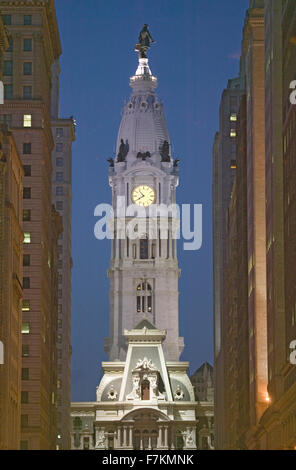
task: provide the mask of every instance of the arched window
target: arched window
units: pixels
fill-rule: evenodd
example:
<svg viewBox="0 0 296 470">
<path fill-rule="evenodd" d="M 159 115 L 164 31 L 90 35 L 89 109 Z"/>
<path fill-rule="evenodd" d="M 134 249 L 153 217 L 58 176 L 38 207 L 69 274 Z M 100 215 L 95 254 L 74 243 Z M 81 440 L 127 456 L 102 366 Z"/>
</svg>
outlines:
<svg viewBox="0 0 296 470">
<path fill-rule="evenodd" d="M 137 312 L 140 313 L 151 313 L 152 311 L 152 289 L 150 284 L 146 281 L 141 281 L 137 286 Z"/>
<path fill-rule="evenodd" d="M 146 236 L 140 239 L 140 259 L 148 259 L 148 237 Z"/>
<path fill-rule="evenodd" d="M 144 400 L 150 400 L 150 384 L 148 380 L 143 380 L 141 384 L 141 399 Z"/>
</svg>

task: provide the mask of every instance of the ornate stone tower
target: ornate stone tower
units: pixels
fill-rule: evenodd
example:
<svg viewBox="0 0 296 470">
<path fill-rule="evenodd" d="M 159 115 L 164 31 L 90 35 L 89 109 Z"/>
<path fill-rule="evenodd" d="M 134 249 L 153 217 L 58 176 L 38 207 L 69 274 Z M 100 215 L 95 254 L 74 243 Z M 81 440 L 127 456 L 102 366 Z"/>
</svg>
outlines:
<svg viewBox="0 0 296 470">
<path fill-rule="evenodd" d="M 113 194 L 114 224 L 115 230 L 111 253 L 110 280 L 110 338 L 106 339 L 105 348 L 111 360 L 102 364 L 104 375 L 97 389 L 96 403 L 72 403 L 72 418 L 71 449 L 196 449 L 196 404 L 192 385 L 187 374 L 189 364 L 178 360 L 183 348 L 183 339 L 179 338 L 178 317 L 178 282 L 179 272 L 175 239 L 173 235 L 178 224 L 178 216 L 173 207 L 178 179 L 177 161 L 173 162 L 170 153 L 170 142 L 162 105 L 154 92 L 158 82 L 149 69 L 146 53 L 152 39 L 145 24 L 140 36 L 138 68 L 130 83 L 133 90 L 130 100 L 125 106 L 118 137 L 116 159 L 110 159 L 109 180 Z M 126 238 L 126 228 L 135 222 L 132 218 L 134 209 L 138 218 Z"/>
<path fill-rule="evenodd" d="M 115 161 L 110 160 L 109 181 L 112 191 L 115 216 L 115 232 L 111 250 L 111 265 L 109 270 L 110 286 L 110 337 L 105 340 L 105 350 L 111 360 L 124 360 L 126 356 L 127 343 L 123 335 L 124 329 L 131 329 L 145 318 L 159 329 L 166 329 L 167 335 L 164 345 L 165 358 L 169 360 L 178 360 L 184 346 L 183 339 L 179 337 L 178 313 L 178 280 L 180 272 L 178 266 L 176 241 L 173 235 L 178 223 L 177 214 L 166 208 L 176 203 L 176 188 L 178 184 L 178 172 L 177 161 L 172 161 L 170 139 L 164 114 L 163 106 L 156 95 L 157 79 L 151 73 L 146 55 L 141 49 L 138 68 L 135 75 L 129 80 L 132 92 L 129 102 L 125 105 L 117 141 L 117 153 Z M 136 234 L 131 238 L 118 228 L 129 225 L 130 216 L 119 210 L 119 204 L 123 210 L 133 203 L 136 210 L 140 210 L 141 223 L 135 229 Z"/>
</svg>

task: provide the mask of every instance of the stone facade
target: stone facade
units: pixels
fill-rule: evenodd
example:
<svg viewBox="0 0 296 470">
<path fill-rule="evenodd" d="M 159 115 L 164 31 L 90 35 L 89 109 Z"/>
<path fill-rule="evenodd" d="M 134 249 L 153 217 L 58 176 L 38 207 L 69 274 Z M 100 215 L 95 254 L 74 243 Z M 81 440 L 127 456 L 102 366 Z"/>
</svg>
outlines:
<svg viewBox="0 0 296 470">
<path fill-rule="evenodd" d="M 25 449 L 56 449 L 57 353 L 56 349 L 57 305 L 57 238 L 61 228 L 59 216 L 52 210 L 51 183 L 52 166 L 51 153 L 54 143 L 51 130 L 51 88 L 52 84 L 51 67 L 61 54 L 61 49 L 54 4 L 53 0 L 41 2 L 33 0 L 29 2 L 0 0 L 0 6 L 11 44 L 4 56 L 4 70 L 5 102 L 0 111 L 1 120 L 9 125 L 25 170 L 23 208 L 25 212 L 23 230 L 25 234 L 23 278 L 23 294 L 25 305 L 23 312 L 23 323 L 25 327 L 22 334 L 23 347 L 27 350 L 22 359 L 22 390 L 21 429 L 20 448 Z"/>
<path fill-rule="evenodd" d="M 0 218 L 1 222 L 0 229 L 0 340 L 3 347 L 4 358 L 0 362 L 0 450 L 19 449 L 20 441 L 21 378 L 21 366 L 22 344 L 21 336 L 22 324 L 22 271 L 23 241 L 22 220 L 23 216 L 22 203 L 23 188 L 22 184 L 23 174 L 23 167 L 11 133 L 7 130 L 6 126 L 0 125 Z"/>
<path fill-rule="evenodd" d="M 112 189 L 114 217 L 108 225 L 115 238 L 111 240 L 110 293 L 110 336 L 105 343 L 105 349 L 111 361 L 102 364 L 104 375 L 97 389 L 97 399 L 95 403 L 72 403 L 72 449 L 140 449 L 196 449 L 196 404 L 193 387 L 187 374 L 188 363 L 178 361 L 184 346 L 183 339 L 179 337 L 178 284 L 179 273 L 176 240 L 173 235 L 178 225 L 178 216 L 171 207 L 176 201 L 176 188 L 178 184 L 178 168 L 171 155 L 170 141 L 162 106 L 155 93 L 157 79 L 151 73 L 147 59 L 140 58 L 138 69 L 129 82 L 133 90 L 130 100 L 125 106 L 117 140 L 117 154 L 114 159 L 110 159 L 109 182 Z M 137 229 L 126 235 L 125 228 L 133 216 L 125 211 L 133 202 L 137 208 Z M 150 203 L 141 205 L 146 190 L 151 196 Z M 156 211 L 157 206 L 169 206 L 169 210 L 166 214 Z M 149 204 L 154 206 L 154 212 L 149 212 Z M 133 195 L 138 192 L 138 199 Z"/>
<path fill-rule="evenodd" d="M 57 445 L 59 449 L 70 449 L 70 430 L 71 376 L 71 285 L 72 263 L 72 143 L 75 139 L 75 128 L 73 118 L 67 119 L 62 119 L 56 116 L 56 120 L 52 120 L 52 130 L 54 141 L 54 149 L 52 153 L 53 179 L 52 177 L 52 200 L 63 221 L 63 231 L 59 238 L 58 283 L 58 385 L 57 404 L 58 408 L 57 423 Z M 52 106 L 52 113 L 53 115 L 54 106 Z"/>
</svg>

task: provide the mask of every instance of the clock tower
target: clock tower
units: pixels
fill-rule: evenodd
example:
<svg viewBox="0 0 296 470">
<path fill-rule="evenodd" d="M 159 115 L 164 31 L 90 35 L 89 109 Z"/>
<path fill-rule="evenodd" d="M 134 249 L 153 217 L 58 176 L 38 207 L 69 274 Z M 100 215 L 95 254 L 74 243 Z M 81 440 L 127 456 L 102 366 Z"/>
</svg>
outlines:
<svg viewBox="0 0 296 470">
<path fill-rule="evenodd" d="M 127 343 L 123 330 L 129 330 L 145 319 L 160 330 L 166 329 L 167 335 L 163 346 L 166 360 L 178 360 L 184 348 L 183 338 L 179 338 L 178 301 L 178 280 L 180 272 L 178 265 L 176 240 L 175 235 L 179 220 L 176 212 L 172 208 L 176 202 L 176 188 L 178 184 L 178 166 L 172 157 L 170 141 L 163 105 L 156 95 L 157 79 L 151 72 L 146 54 L 140 51 L 139 64 L 135 75 L 130 78 L 130 84 L 132 91 L 129 101 L 125 104 L 117 140 L 116 159 L 110 159 L 109 182 L 112 189 L 113 208 L 115 213 L 114 238 L 111 243 L 111 265 L 108 273 L 110 281 L 110 337 L 105 340 L 105 350 L 111 360 L 126 360 Z M 139 223 L 130 235 L 127 230 L 132 212 L 138 215 Z"/>
<path fill-rule="evenodd" d="M 112 189 L 112 197 L 114 218 L 109 222 L 115 236 L 111 242 L 111 261 L 108 273 L 110 281 L 110 337 L 105 340 L 105 348 L 110 360 L 102 363 L 103 376 L 96 390 L 96 403 L 72 403 L 72 418 L 71 449 L 81 449 L 85 447 L 99 450 L 126 449 L 196 449 L 196 415 L 197 405 L 192 385 L 187 374 L 189 363 L 178 361 L 183 349 L 183 338 L 179 338 L 178 311 L 178 280 L 180 272 L 178 266 L 176 240 L 179 218 L 175 207 L 178 182 L 178 161 L 172 159 L 170 141 L 162 104 L 156 96 L 157 79 L 151 74 L 146 53 L 152 39 L 145 24 L 136 49 L 139 53 L 139 64 L 136 73 L 130 80 L 132 92 L 129 102 L 125 105 L 119 131 L 115 158 L 110 158 L 109 183 Z"/>
</svg>

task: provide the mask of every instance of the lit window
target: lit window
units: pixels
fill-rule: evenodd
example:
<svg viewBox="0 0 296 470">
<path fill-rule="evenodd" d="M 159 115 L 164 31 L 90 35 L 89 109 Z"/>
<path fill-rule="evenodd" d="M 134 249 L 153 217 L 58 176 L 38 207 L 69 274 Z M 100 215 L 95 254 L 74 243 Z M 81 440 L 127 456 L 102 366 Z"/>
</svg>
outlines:
<svg viewBox="0 0 296 470">
<path fill-rule="evenodd" d="M 232 122 L 236 122 L 237 120 L 237 114 L 236 113 L 232 113 L 230 116 L 230 121 Z"/>
<path fill-rule="evenodd" d="M 22 310 L 23 312 L 27 312 L 30 311 L 30 300 L 23 300 L 22 305 Z"/>
<path fill-rule="evenodd" d="M 144 313 L 148 312 L 151 313 L 152 311 L 152 290 L 151 286 L 148 282 L 144 281 L 137 285 L 136 307 L 138 313 Z"/>
<path fill-rule="evenodd" d="M 23 118 L 23 127 L 29 128 L 27 127 L 32 127 L 32 115 L 24 115 Z"/>
<path fill-rule="evenodd" d="M 25 232 L 24 235 L 24 243 L 26 244 L 30 244 L 31 242 L 31 234 L 27 232 Z"/>
<path fill-rule="evenodd" d="M 237 160 L 231 160 L 231 169 L 236 169 L 237 168 L 236 161 Z"/>
<path fill-rule="evenodd" d="M 238 135 L 237 134 L 235 129 L 231 129 L 230 133 L 230 137 L 233 138 L 234 138 Z"/>
<path fill-rule="evenodd" d="M 24 50 L 25 52 L 29 52 L 32 51 L 32 39 L 24 39 Z"/>
<path fill-rule="evenodd" d="M 22 334 L 29 334 L 30 332 L 30 323 L 28 322 L 23 322 L 22 325 Z"/>
<path fill-rule="evenodd" d="M 62 383 L 61 379 L 58 379 L 57 382 L 57 389 L 61 389 L 62 385 Z"/>
</svg>

